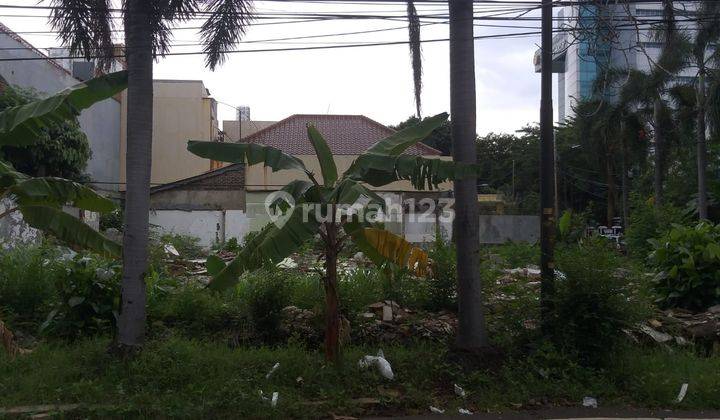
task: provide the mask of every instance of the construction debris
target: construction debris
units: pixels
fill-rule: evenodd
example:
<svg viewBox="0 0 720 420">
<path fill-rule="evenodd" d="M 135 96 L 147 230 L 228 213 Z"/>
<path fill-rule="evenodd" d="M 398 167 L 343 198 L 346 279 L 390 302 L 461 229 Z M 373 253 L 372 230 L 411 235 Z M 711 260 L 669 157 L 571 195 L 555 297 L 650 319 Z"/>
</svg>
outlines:
<svg viewBox="0 0 720 420">
<path fill-rule="evenodd" d="M 644 324 L 639 325 L 639 330 L 650 337 L 654 340 L 659 343 L 665 343 L 672 340 L 673 338 L 671 335 L 660 332 Z"/>
<path fill-rule="evenodd" d="M 596 398 L 592 397 L 584 397 L 583 400 L 583 407 L 590 408 L 598 408 L 598 402 Z"/>
<path fill-rule="evenodd" d="M 294 269 L 298 267 L 298 265 L 291 257 L 287 257 L 280 262 L 276 265 L 278 268 L 285 269 Z"/>
</svg>

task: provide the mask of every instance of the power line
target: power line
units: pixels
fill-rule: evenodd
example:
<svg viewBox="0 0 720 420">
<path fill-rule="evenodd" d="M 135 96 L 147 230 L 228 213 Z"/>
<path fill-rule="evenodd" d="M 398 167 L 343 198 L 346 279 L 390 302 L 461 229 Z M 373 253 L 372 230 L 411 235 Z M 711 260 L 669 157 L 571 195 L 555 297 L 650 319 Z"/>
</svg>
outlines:
<svg viewBox="0 0 720 420">
<path fill-rule="evenodd" d="M 368 42 L 356 42 L 336 43 L 332 45 L 312 46 L 288 48 L 270 48 L 246 50 L 228 50 L 222 53 L 227 54 L 273 52 L 281 52 L 347 48 L 404 45 L 409 44 L 407 40 L 400 41 Z M 309 39 L 323 37 L 341 36 L 345 34 L 354 34 L 349 32 L 347 33 L 312 35 L 300 37 L 288 37 L 260 40 L 242 41 L 238 44 L 244 44 Z M 521 38 L 539 35 L 539 30 L 534 31 L 475 36 L 474 40 Z M 107 58 L 121 58 L 126 55 L 119 54 L 111 56 L 100 55 L 87 57 L 77 56 L 58 56 L 49 58 L 56 59 L 69 59 L 88 58 L 92 59 Z M 0 62 L 45 60 L 49 57 L 27 57 L 23 58 L 15 57 L 13 58 L 0 58 Z M 194 51 L 190 52 L 169 52 L 162 56 L 202 55 L 204 51 Z M 634 31 L 638 24 L 619 25 L 614 29 Z M 554 28 L 553 33 L 578 32 L 577 28 Z M 369 33 L 401 29 L 406 29 L 402 28 L 388 28 L 354 32 L 356 33 Z M 433 43 L 450 41 L 448 38 L 422 40 L 421 43 Z M 661 19 L 652 21 L 639 23 L 639 25 L 644 25 L 660 23 Z M 507 25 L 506 28 L 521 28 L 536 29 L 534 27 Z M 183 46 L 202 46 L 198 43 L 190 43 Z M 443 22 L 425 23 L 426 26 Z M 12 50 L 12 48 L 0 48 L 0 50 Z M 492 27 L 504 27 L 499 24 Z M 621 26 L 630 27 L 627 29 L 622 29 Z M 331 44 L 327 42 L 322 44 Z"/>
</svg>

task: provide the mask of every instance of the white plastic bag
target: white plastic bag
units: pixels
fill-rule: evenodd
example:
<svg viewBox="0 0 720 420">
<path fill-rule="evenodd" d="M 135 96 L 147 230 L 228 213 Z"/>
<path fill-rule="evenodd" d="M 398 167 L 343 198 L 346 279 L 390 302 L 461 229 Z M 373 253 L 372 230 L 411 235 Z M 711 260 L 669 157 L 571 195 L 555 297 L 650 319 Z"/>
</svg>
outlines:
<svg viewBox="0 0 720 420">
<path fill-rule="evenodd" d="M 273 374 L 280 366 L 280 364 L 281 363 L 277 362 L 266 375 L 266 379 L 269 379 Z"/>
<path fill-rule="evenodd" d="M 359 368 L 367 368 L 370 366 L 375 365 L 379 371 L 382 376 L 389 380 L 394 380 L 394 375 L 390 363 L 385 359 L 383 351 L 379 349 L 377 356 L 365 355 L 358 363 Z"/>
</svg>

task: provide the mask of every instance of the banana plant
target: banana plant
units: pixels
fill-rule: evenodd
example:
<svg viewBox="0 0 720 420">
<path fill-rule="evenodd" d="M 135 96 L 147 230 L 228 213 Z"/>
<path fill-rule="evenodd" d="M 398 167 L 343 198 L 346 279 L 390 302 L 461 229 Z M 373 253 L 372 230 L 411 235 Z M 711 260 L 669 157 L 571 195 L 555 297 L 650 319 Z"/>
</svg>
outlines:
<svg viewBox="0 0 720 420">
<path fill-rule="evenodd" d="M 441 183 L 478 174 L 479 166 L 403 154 L 408 148 L 426 138 L 448 118 L 448 114 L 439 114 L 381 140 L 356 159 L 345 173 L 339 174 L 329 146 L 317 128 L 312 125 L 307 126 L 308 138 L 316 153 L 321 169 L 320 179 L 299 159 L 278 149 L 260 144 L 193 141 L 188 142 L 188 150 L 198 156 L 219 161 L 249 165 L 261 164 L 273 171 L 296 170 L 305 174 L 305 178 L 291 182 L 281 189 L 297 205 L 291 206 L 279 199 L 269 204 L 283 210 L 282 223 L 270 223 L 246 244 L 236 257 L 228 265 L 215 256 L 208 259 L 208 271 L 212 278 L 208 288 L 220 290 L 234 286 L 243 273 L 258 269 L 268 262 L 277 263 L 298 249 L 306 240 L 319 236 L 323 242 L 325 275 L 323 279 L 326 305 L 325 354 L 327 360 L 337 361 L 339 357 L 340 314 L 337 287 L 337 269 L 338 255 L 347 241 L 352 241 L 375 263 L 382 264 L 390 262 L 421 276 L 427 274 L 428 256 L 424 251 L 388 231 L 381 229 L 358 215 L 373 206 L 381 211 L 385 208 L 385 201 L 368 186 L 380 187 L 396 181 L 409 181 L 416 189 L 435 189 Z"/>
<path fill-rule="evenodd" d="M 110 212 L 116 208 L 114 203 L 87 187 L 66 179 L 50 177 L 30 177 L 15 170 L 10 163 L 0 160 L 0 201 L 6 199 L 10 203 L 7 209 L 0 211 L 0 219 L 17 212 L 21 213 L 24 221 L 32 227 L 52 235 L 73 246 L 90 250 L 106 256 L 117 257 L 121 256 L 121 246 L 107 238 L 76 218 L 64 212 L 61 207 L 68 205 L 85 210 L 97 212 Z M 82 111 L 95 103 L 109 98 L 123 91 L 127 85 L 127 71 L 113 73 L 78 84 L 47 98 L 7 109 L 0 113 L 0 146 L 31 146 L 36 143 L 43 130 L 52 122 L 61 122 L 78 117 Z M 0 338 L 7 353 L 12 357 L 27 352 L 15 343 L 12 332 L 0 321 Z"/>
<path fill-rule="evenodd" d="M 16 171 L 11 164 L 0 160 L 0 199 L 9 198 L 11 203 L 7 210 L 0 212 L 0 219 L 16 212 L 21 213 L 25 222 L 32 227 L 52 235 L 65 242 L 77 247 L 87 249 L 106 256 L 117 257 L 122 253 L 120 245 L 108 239 L 76 218 L 64 212 L 61 207 L 68 205 L 84 210 L 103 213 L 112 211 L 116 207 L 114 203 L 86 186 L 62 178 L 46 177 L 33 178 Z M 122 71 L 102 76 L 73 86 L 47 98 L 7 109 L 0 113 L 0 145 L 23 146 L 32 146 L 38 139 L 43 130 L 52 122 L 60 122 L 75 118 L 84 110 L 96 103 L 109 98 L 123 91 L 127 85 L 127 72 Z"/>
</svg>

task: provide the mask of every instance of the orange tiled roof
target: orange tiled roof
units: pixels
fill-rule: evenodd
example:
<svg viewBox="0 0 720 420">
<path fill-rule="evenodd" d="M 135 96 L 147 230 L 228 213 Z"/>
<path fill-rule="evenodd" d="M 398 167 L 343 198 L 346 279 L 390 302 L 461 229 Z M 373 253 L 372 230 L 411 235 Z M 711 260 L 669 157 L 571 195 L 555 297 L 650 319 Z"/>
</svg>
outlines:
<svg viewBox="0 0 720 420">
<path fill-rule="evenodd" d="M 328 143 L 333 155 L 359 155 L 377 142 L 393 134 L 393 130 L 371 119 L 361 115 L 304 115 L 296 114 L 263 129 L 243 139 L 244 142 L 268 145 L 279 149 L 286 153 L 296 155 L 314 155 L 315 151 L 307 136 L 307 124 L 314 124 Z M 432 156 L 441 155 L 441 152 L 429 146 L 420 143 L 408 149 L 406 154 Z"/>
</svg>

